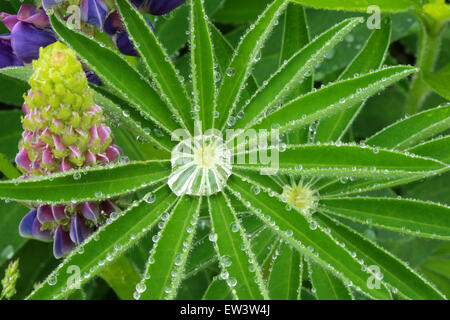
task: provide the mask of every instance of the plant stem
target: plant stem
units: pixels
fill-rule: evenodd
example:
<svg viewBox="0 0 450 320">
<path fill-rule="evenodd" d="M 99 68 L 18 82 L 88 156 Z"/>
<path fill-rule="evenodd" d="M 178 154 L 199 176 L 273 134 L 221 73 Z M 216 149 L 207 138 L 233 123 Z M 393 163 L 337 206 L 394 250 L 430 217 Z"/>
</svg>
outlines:
<svg viewBox="0 0 450 320">
<path fill-rule="evenodd" d="M 411 84 L 407 103 L 406 112 L 411 115 L 419 111 L 426 97 L 431 90 L 427 83 L 425 82 L 424 77 L 425 74 L 433 71 L 439 52 L 441 41 L 442 32 L 444 28 L 441 24 L 431 23 L 422 17 L 418 17 L 421 24 L 421 29 L 419 37 L 418 52 L 416 65 L 419 69 L 419 72 L 414 76 Z"/>
</svg>

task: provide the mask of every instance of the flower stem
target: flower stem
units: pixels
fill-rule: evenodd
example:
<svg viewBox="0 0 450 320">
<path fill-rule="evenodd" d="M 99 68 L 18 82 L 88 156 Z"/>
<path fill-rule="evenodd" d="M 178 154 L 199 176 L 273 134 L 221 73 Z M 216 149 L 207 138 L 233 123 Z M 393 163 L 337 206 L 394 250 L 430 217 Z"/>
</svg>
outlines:
<svg viewBox="0 0 450 320">
<path fill-rule="evenodd" d="M 411 115 L 419 111 L 426 97 L 431 90 L 431 89 L 425 81 L 423 76 L 426 74 L 433 71 L 439 52 L 442 33 L 444 29 L 442 24 L 438 23 L 434 23 L 428 19 L 424 18 L 423 16 L 419 16 L 419 20 L 421 24 L 421 28 L 419 37 L 418 52 L 416 65 L 419 69 L 419 72 L 414 76 L 412 81 L 407 102 L 406 112 Z"/>
</svg>

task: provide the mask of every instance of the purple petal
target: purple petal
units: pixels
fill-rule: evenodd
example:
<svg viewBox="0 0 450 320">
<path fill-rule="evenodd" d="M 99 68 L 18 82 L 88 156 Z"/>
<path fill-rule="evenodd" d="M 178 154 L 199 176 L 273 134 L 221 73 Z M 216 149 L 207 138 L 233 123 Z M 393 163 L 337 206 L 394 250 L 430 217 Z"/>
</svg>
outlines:
<svg viewBox="0 0 450 320">
<path fill-rule="evenodd" d="M 54 217 L 50 206 L 46 205 L 41 205 L 37 210 L 37 218 L 41 224 L 43 224 L 49 222 L 54 222 Z"/>
<path fill-rule="evenodd" d="M 75 243 L 79 245 L 80 244 L 92 233 L 90 229 L 87 226 L 82 218 L 77 214 L 76 214 L 72 217 L 70 225 L 70 239 Z"/>
<path fill-rule="evenodd" d="M 39 57 L 39 48 L 44 47 L 56 41 L 54 34 L 48 31 L 35 27 L 34 25 L 22 22 L 18 22 L 14 27 L 11 33 L 11 43 L 14 53 L 25 63 L 31 63 L 31 61 Z"/>
<path fill-rule="evenodd" d="M 96 163 L 96 156 L 89 150 L 87 150 L 85 156 L 85 160 L 84 165 L 88 166 Z"/>
<path fill-rule="evenodd" d="M 31 162 L 28 155 L 28 150 L 24 148 L 22 148 L 16 156 L 15 161 L 18 166 L 27 171 L 29 171 L 31 167 Z"/>
<path fill-rule="evenodd" d="M 95 222 L 93 223 L 97 223 L 98 218 L 100 213 L 100 209 L 98 204 L 93 202 L 84 202 L 82 205 L 81 212 L 84 217 L 89 220 Z"/>
<path fill-rule="evenodd" d="M 149 12 L 150 13 L 154 15 L 162 15 L 168 13 L 184 3 L 187 0 L 149 0 L 146 5 L 147 8 Z"/>
<path fill-rule="evenodd" d="M 109 140 L 111 137 L 111 129 L 107 126 L 103 124 L 101 124 L 98 128 L 98 135 L 100 138 L 100 142 L 102 146 L 107 140 Z"/>
<path fill-rule="evenodd" d="M 86 76 L 88 80 L 91 84 L 96 84 L 94 85 L 100 86 L 102 85 L 102 81 L 100 79 L 97 74 L 96 74 L 92 71 L 90 69 L 86 69 L 85 72 Z"/>
<path fill-rule="evenodd" d="M 22 21 L 28 18 L 36 13 L 36 7 L 33 5 L 27 4 L 23 4 L 19 9 L 18 13 L 17 14 L 17 19 L 21 21 Z"/>
<path fill-rule="evenodd" d="M 22 237 L 27 238 L 32 238 L 32 229 L 35 218 L 36 220 L 37 211 L 36 209 L 32 209 L 24 216 L 19 225 L 19 233 Z"/>
<path fill-rule="evenodd" d="M 48 148 L 44 150 L 42 157 L 42 164 L 48 166 L 55 166 L 56 164 L 54 160 L 54 158 L 50 148 Z"/>
<path fill-rule="evenodd" d="M 109 200 L 105 200 L 101 202 L 101 209 L 106 215 L 110 215 L 111 213 L 116 212 L 120 210 L 116 204 Z"/>
<path fill-rule="evenodd" d="M 65 206 L 63 205 L 55 205 L 50 207 L 55 221 L 59 223 L 60 222 L 67 218 L 66 214 L 65 213 Z"/>
<path fill-rule="evenodd" d="M 58 259 L 72 251 L 75 246 L 75 244 L 71 241 L 70 237 L 69 232 L 63 230 L 62 226 L 58 225 L 55 232 L 54 237 L 53 252 L 55 257 Z"/>
<path fill-rule="evenodd" d="M 50 25 L 49 19 L 47 15 L 44 10 L 40 10 L 40 11 L 36 13 L 28 18 L 24 20 L 22 20 L 23 22 L 30 23 L 39 28 L 43 29 L 49 27 Z"/>
<path fill-rule="evenodd" d="M 50 8 L 56 4 L 62 2 L 66 0 L 42 0 L 42 6 L 46 9 Z"/>
<path fill-rule="evenodd" d="M 19 66 L 23 65 L 19 58 L 15 55 L 12 49 L 10 41 L 10 36 L 11 35 L 8 34 L 4 35 L 0 35 L 0 68 L 2 68 L 12 66 Z"/>
<path fill-rule="evenodd" d="M 61 162 L 60 169 L 59 171 L 61 172 L 71 170 L 72 168 L 72 166 L 67 162 L 66 161 L 64 157 Z"/>
<path fill-rule="evenodd" d="M 132 56 L 138 56 L 138 53 L 135 48 L 133 44 L 129 38 L 128 33 L 125 31 L 121 31 L 121 32 L 117 34 L 116 40 L 116 44 L 120 52 L 125 55 Z"/>
<path fill-rule="evenodd" d="M 66 148 L 66 147 L 61 141 L 59 136 L 55 135 L 52 136 L 55 148 L 57 151 L 64 152 Z"/>
<path fill-rule="evenodd" d="M 106 148 L 105 153 L 110 162 L 113 162 L 119 158 L 123 153 L 120 147 L 116 145 L 111 145 Z"/>
<path fill-rule="evenodd" d="M 17 15 L 13 15 L 6 13 L 2 13 L 4 12 L 0 13 L 0 19 L 3 24 L 11 31 L 15 25 L 19 20 L 18 21 Z"/>
<path fill-rule="evenodd" d="M 82 20 L 90 24 L 97 26 L 98 30 L 102 28 L 106 15 L 108 8 L 102 0 L 82 0 L 81 5 L 81 16 Z"/>
<path fill-rule="evenodd" d="M 33 238 L 43 241 L 50 241 L 52 240 L 52 236 L 50 230 L 46 229 L 47 230 L 41 230 L 42 225 L 38 219 L 36 217 L 33 222 L 32 227 L 31 233 Z"/>
<path fill-rule="evenodd" d="M 119 31 L 121 31 L 125 29 L 122 22 L 121 18 L 118 12 L 114 11 L 109 15 L 105 21 L 104 26 L 104 30 L 107 34 L 111 36 L 115 34 Z"/>
</svg>

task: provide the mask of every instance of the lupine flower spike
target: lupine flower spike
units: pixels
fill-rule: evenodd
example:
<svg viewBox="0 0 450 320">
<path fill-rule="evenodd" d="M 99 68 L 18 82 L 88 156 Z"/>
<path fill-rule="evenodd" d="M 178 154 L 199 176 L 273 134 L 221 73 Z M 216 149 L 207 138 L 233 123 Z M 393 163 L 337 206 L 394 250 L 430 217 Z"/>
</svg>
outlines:
<svg viewBox="0 0 450 320">
<path fill-rule="evenodd" d="M 81 64 L 73 51 L 61 43 L 57 42 L 39 50 L 39 60 L 33 61 L 34 72 L 29 82 L 31 86 L 22 108 L 24 114 L 22 121 L 24 131 L 19 146 L 19 151 L 16 157 L 16 164 L 23 173 L 23 178 L 50 174 L 85 167 L 91 167 L 119 161 L 127 161 L 127 158 L 122 156 L 122 149 L 113 143 L 111 129 L 106 125 L 101 107 L 94 103 L 93 96 Z M 47 241 L 54 241 L 54 256 L 59 258 L 65 255 L 78 245 L 106 220 L 107 216 L 119 208 L 112 202 L 108 200 L 100 202 L 88 202 L 76 204 L 44 205 L 35 206 L 21 221 L 19 231 L 22 236 Z"/>
</svg>

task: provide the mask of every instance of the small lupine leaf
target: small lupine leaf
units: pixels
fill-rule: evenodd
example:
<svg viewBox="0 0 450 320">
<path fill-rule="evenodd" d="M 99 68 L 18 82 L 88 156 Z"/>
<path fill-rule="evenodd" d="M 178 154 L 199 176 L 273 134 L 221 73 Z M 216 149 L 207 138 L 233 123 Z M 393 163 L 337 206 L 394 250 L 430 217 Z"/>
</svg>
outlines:
<svg viewBox="0 0 450 320">
<path fill-rule="evenodd" d="M 449 148 L 450 144 L 450 136 L 445 136 L 445 137 L 434 139 L 430 141 L 425 142 L 407 150 L 410 152 L 421 156 L 434 158 L 445 163 L 450 164 L 450 152 Z"/>
<path fill-rule="evenodd" d="M 352 77 L 356 74 L 362 74 L 381 67 L 390 44 L 391 32 L 392 27 L 389 16 L 382 21 L 382 27 L 379 29 L 375 29 L 365 44 L 364 48 L 360 51 L 358 55 L 338 78 L 345 79 Z M 317 126 L 315 137 L 315 141 L 326 142 L 340 140 L 347 131 L 349 127 L 364 105 L 364 101 L 355 105 L 350 108 L 331 117 L 323 120 Z"/>
<path fill-rule="evenodd" d="M 378 280 L 383 283 L 388 285 L 393 293 L 397 293 L 404 297 L 411 299 L 427 300 L 430 299 L 443 299 L 444 297 L 424 279 L 404 263 L 377 245 L 336 220 L 332 219 L 321 213 L 317 213 L 316 218 L 328 228 L 332 229 L 332 235 L 338 241 L 344 243 L 346 248 L 355 256 L 355 258 L 362 262 L 365 268 L 370 268 L 374 274 L 364 285 L 366 289 L 370 285 L 376 290 Z M 380 290 L 384 287 L 381 284 Z"/>
<path fill-rule="evenodd" d="M 260 15 L 258 19 L 249 29 L 240 42 L 227 69 L 226 74 L 223 78 L 217 97 L 219 117 L 216 122 L 215 127 L 220 129 L 224 127 L 230 114 L 234 111 L 238 102 L 240 94 L 243 88 L 245 83 L 249 76 L 253 65 L 257 62 L 262 46 L 273 28 L 281 13 L 288 4 L 288 0 L 276 0 L 269 4 L 265 11 Z"/>
<path fill-rule="evenodd" d="M 221 75 L 226 74 L 227 69 L 232 58 L 233 57 L 234 49 L 233 47 L 222 34 L 220 30 L 212 23 L 208 26 L 210 27 L 212 41 L 214 45 L 214 52 L 216 53 L 215 57 L 217 62 L 220 69 Z M 257 90 L 258 86 L 254 78 L 251 74 L 247 81 L 246 85 L 244 89 L 241 93 L 241 100 L 246 100 L 250 98 L 253 93 Z"/>
<path fill-rule="evenodd" d="M 418 0 L 348 0 L 344 1 L 338 0 L 323 0 L 319 1 L 313 0 L 289 0 L 303 5 L 312 7 L 318 9 L 345 10 L 354 11 L 361 11 L 366 12 L 368 8 L 372 5 L 376 6 L 383 12 L 400 12 L 405 11 L 418 4 Z"/>
<path fill-rule="evenodd" d="M 222 193 L 208 197 L 209 211 L 211 219 L 212 230 L 210 236 L 210 240 L 214 242 L 221 269 L 221 273 L 220 277 L 226 281 L 232 292 L 234 298 L 255 300 L 268 299 L 268 294 L 262 276 L 261 271 L 254 254 L 251 250 L 249 241 L 245 232 L 241 224 L 231 206 L 228 198 Z"/>
<path fill-rule="evenodd" d="M 138 110 L 157 123 L 160 127 L 169 132 L 175 130 L 179 127 L 167 109 L 166 105 L 158 94 L 152 87 L 149 81 L 145 79 L 127 62 L 110 49 L 101 44 L 95 40 L 91 39 L 80 33 L 70 29 L 53 14 L 50 19 L 53 28 L 62 40 L 66 41 L 70 46 L 91 68 L 95 73 L 99 75 L 104 82 L 110 85 L 118 92 Z"/>
<path fill-rule="evenodd" d="M 365 143 L 374 146 L 380 146 L 386 148 L 392 148 L 402 150 L 412 147 L 418 143 L 438 134 L 445 131 L 450 128 L 450 103 L 442 106 L 424 111 L 407 118 L 399 121 L 385 128 L 366 140 Z"/>
<path fill-rule="evenodd" d="M 343 282 L 334 275 L 317 264 L 318 263 L 311 262 L 308 266 L 310 277 L 314 291 L 315 296 L 320 300 L 352 300 L 352 296 L 350 292 L 348 287 L 345 286 Z"/>
<path fill-rule="evenodd" d="M 286 10 L 284 22 L 282 45 L 280 57 L 280 67 L 284 61 L 289 59 L 310 42 L 310 32 L 305 9 L 300 5 L 290 2 Z M 301 84 L 297 84 L 288 98 L 294 98 L 311 91 L 314 86 L 314 76 L 312 75 L 302 80 Z M 307 143 L 309 138 L 309 128 L 302 128 L 290 133 L 287 137 L 289 144 L 296 144 Z"/>
<path fill-rule="evenodd" d="M 15 79 L 20 80 L 26 83 L 28 83 L 29 78 L 30 78 L 33 73 L 33 68 L 29 67 L 8 67 L 0 69 L 0 73 Z"/>
<path fill-rule="evenodd" d="M 155 244 L 150 255 L 142 281 L 136 287 L 136 299 L 142 299 L 170 300 L 175 298 L 182 278 L 195 233 L 202 197 L 191 197 L 185 196 L 180 199 L 171 213 L 166 213 L 163 217 L 164 225 L 160 231 L 154 237 Z"/>
<path fill-rule="evenodd" d="M 330 145 L 320 144 L 318 145 L 309 145 L 287 146 L 283 152 L 276 153 L 277 150 L 273 150 L 271 155 L 273 160 L 266 165 L 260 164 L 235 164 L 233 168 L 238 168 L 250 170 L 256 170 L 268 173 L 280 172 L 290 174 L 314 176 L 357 177 L 378 177 L 387 176 L 391 178 L 396 177 L 403 177 L 409 175 L 414 175 L 436 171 L 447 167 L 446 165 L 435 160 L 388 150 L 354 145 Z M 274 154 L 278 154 L 278 159 L 275 159 Z M 250 155 L 255 152 L 251 150 Z M 257 152 L 261 153 L 261 149 Z"/>
<path fill-rule="evenodd" d="M 244 115 L 238 119 L 233 127 L 240 128 L 246 128 L 251 124 L 254 119 L 274 106 L 291 93 L 294 89 L 298 89 L 298 84 L 313 71 L 318 62 L 323 59 L 330 50 L 338 43 L 357 25 L 361 22 L 361 18 L 353 18 L 345 20 L 328 30 L 301 49 L 289 59 L 283 61 L 281 66 L 272 76 L 253 96 L 243 108 Z"/>
<path fill-rule="evenodd" d="M 113 167 L 101 167 L 89 169 L 73 170 L 55 174 L 40 177 L 25 179 L 16 179 L 8 181 L 0 181 L 0 199 L 38 203 L 66 203 L 87 201 L 104 199 L 132 192 L 165 180 L 170 172 L 169 161 L 155 161 L 152 160 L 143 162 L 135 162 L 125 165 L 117 165 Z"/>
<path fill-rule="evenodd" d="M 129 207 L 128 209 L 109 218 L 111 222 L 104 225 L 90 237 L 77 249 L 72 252 L 49 276 L 46 281 L 37 286 L 34 292 L 33 291 L 27 299 L 39 300 L 56 299 L 60 299 L 65 297 L 76 289 L 78 282 L 81 286 L 100 272 L 111 262 L 121 255 L 148 233 L 151 229 L 159 220 L 162 214 L 172 206 L 175 202 L 176 198 L 171 192 L 169 188 L 165 187 L 154 193 L 152 198 L 157 201 L 152 202 L 143 200 Z M 80 271 L 79 277 L 74 277 L 74 272 Z"/>
<path fill-rule="evenodd" d="M 191 113 L 191 102 L 187 95 L 186 89 L 181 81 L 177 71 L 172 63 L 170 58 L 145 20 L 132 6 L 131 2 L 124 0 L 115 0 L 121 16 L 136 49 L 140 54 L 154 82 L 157 86 L 173 114 L 177 116 L 184 127 L 192 129 L 193 123 Z"/>
<path fill-rule="evenodd" d="M 202 299 L 203 300 L 232 300 L 233 298 L 230 288 L 225 280 L 217 278 L 212 281 L 205 293 Z"/>
<path fill-rule="evenodd" d="M 216 105 L 216 81 L 219 74 L 214 67 L 214 56 L 211 37 L 209 29 L 209 25 L 202 0 L 191 0 L 190 21 L 191 21 L 190 40 L 192 78 L 194 95 L 194 112 L 199 114 L 198 118 L 201 122 L 203 131 L 211 128 L 214 120 Z"/>
<path fill-rule="evenodd" d="M 11 164 L 5 155 L 0 153 L 0 172 L 8 179 L 12 179 L 17 178 L 21 175 L 19 171 Z"/>
<path fill-rule="evenodd" d="M 297 300 L 299 290 L 301 286 L 300 279 L 301 281 L 301 266 L 300 262 L 301 257 L 299 252 L 291 248 L 289 244 L 282 242 L 277 250 L 278 255 L 274 256 L 274 260 L 272 265 L 268 283 L 268 288 L 271 299 L 278 300 Z"/>
<path fill-rule="evenodd" d="M 434 238 L 446 240 L 450 240 L 450 208 L 446 206 L 435 203 L 404 199 L 382 198 L 358 197 L 354 198 L 321 199 L 321 209 L 326 212 L 366 224 L 399 232 L 404 233 L 412 234 L 416 236 Z"/>
<path fill-rule="evenodd" d="M 278 127 L 281 133 L 287 132 L 294 129 L 307 125 L 315 121 L 324 119 L 337 113 L 343 111 L 368 98 L 382 89 L 411 74 L 417 70 L 415 68 L 404 66 L 389 67 L 347 80 L 340 81 L 326 86 L 316 91 L 300 97 L 284 105 L 266 117 L 259 121 L 255 117 L 248 127 L 252 126 L 256 129 Z"/>
<path fill-rule="evenodd" d="M 284 240 L 302 253 L 307 257 L 336 274 L 348 284 L 353 283 L 360 291 L 373 298 L 386 299 L 390 298 L 389 292 L 385 289 L 375 290 L 366 287 L 366 282 L 370 274 L 362 270 L 360 264 L 353 258 L 348 250 L 340 245 L 329 233 L 328 231 L 313 221 L 307 218 L 295 209 L 288 210 L 285 204 L 274 195 L 261 192 L 257 195 L 250 190 L 252 185 L 233 176 L 229 180 L 228 187 L 231 192 L 245 204 L 249 207 L 250 210 Z"/>
<path fill-rule="evenodd" d="M 108 284 L 114 291 L 119 298 L 123 300 L 128 300 L 133 299 L 133 294 L 135 291 L 135 285 L 140 281 L 140 277 L 135 268 L 127 257 L 121 256 L 104 268 L 100 273 L 100 277 L 108 283 Z"/>
</svg>

